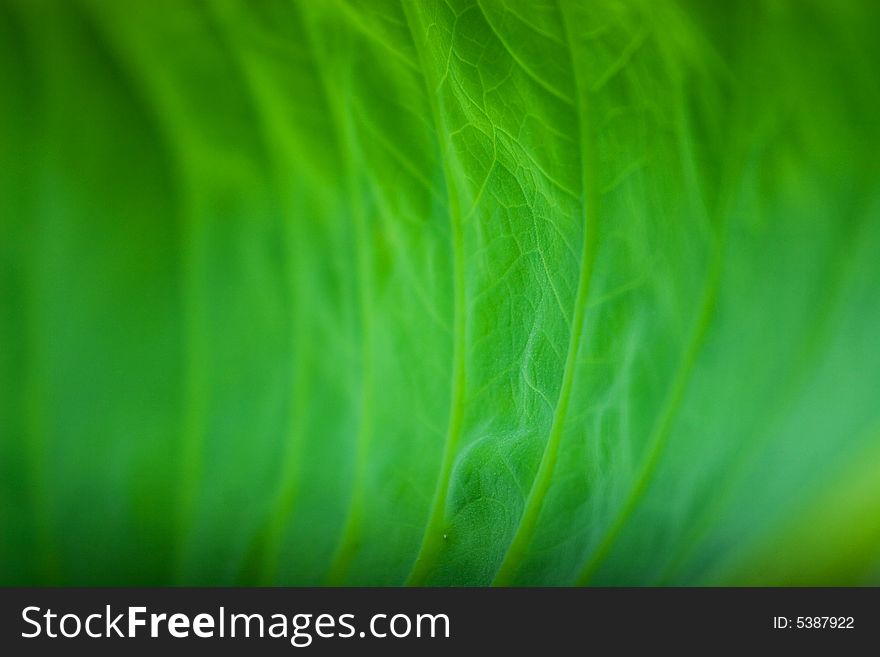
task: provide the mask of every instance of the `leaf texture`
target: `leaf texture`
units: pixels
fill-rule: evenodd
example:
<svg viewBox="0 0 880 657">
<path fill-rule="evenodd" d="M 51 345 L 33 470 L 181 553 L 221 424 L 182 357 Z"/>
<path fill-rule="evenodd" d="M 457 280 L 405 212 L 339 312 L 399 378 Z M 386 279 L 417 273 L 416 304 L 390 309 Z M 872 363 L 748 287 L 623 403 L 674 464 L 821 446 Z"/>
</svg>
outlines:
<svg viewBox="0 0 880 657">
<path fill-rule="evenodd" d="M 4 0 L 0 5 L 0 558 L 5 584 L 647 585 L 880 584 L 879 392 L 880 92 L 875 2 L 705 2 L 689 0 L 442 0 L 220 1 Z"/>
</svg>

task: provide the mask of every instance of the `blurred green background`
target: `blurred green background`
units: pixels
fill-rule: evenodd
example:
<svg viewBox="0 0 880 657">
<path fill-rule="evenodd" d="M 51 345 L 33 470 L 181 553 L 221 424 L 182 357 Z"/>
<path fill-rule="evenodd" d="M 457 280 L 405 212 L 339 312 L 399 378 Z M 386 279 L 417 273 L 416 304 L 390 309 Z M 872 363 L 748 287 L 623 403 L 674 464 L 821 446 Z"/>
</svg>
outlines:
<svg viewBox="0 0 880 657">
<path fill-rule="evenodd" d="M 880 4 L 872 1 L 468 0 L 0 0 L 0 584 L 11 585 L 437 584 L 442 585 L 880 584 L 880 45 Z"/>
</svg>

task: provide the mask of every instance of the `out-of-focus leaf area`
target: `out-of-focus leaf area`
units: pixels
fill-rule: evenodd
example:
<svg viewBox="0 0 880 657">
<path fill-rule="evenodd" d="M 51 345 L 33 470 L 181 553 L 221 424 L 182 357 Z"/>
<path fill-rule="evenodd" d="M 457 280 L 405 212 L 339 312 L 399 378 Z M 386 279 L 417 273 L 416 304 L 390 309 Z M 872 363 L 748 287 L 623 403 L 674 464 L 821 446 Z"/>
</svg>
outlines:
<svg viewBox="0 0 880 657">
<path fill-rule="evenodd" d="M 0 580 L 3 584 L 686 585 L 880 585 L 880 3 L 871 1 L 531 0 L 0 0 Z"/>
</svg>

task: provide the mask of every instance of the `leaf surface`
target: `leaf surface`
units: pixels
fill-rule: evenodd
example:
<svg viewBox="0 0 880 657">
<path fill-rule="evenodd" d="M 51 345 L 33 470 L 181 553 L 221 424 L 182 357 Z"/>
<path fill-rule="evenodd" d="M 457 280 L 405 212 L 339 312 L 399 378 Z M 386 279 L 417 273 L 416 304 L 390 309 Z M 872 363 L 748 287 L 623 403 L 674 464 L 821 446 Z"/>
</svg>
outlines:
<svg viewBox="0 0 880 657">
<path fill-rule="evenodd" d="M 880 21 L 875 3 L 630 1 L 396 0 L 146 2 L 7 0 L 0 4 L 0 524 L 3 582 L 64 584 L 639 585 L 672 584 L 880 583 L 878 400 L 880 396 L 880 199 L 878 47 L 869 27 Z"/>
</svg>

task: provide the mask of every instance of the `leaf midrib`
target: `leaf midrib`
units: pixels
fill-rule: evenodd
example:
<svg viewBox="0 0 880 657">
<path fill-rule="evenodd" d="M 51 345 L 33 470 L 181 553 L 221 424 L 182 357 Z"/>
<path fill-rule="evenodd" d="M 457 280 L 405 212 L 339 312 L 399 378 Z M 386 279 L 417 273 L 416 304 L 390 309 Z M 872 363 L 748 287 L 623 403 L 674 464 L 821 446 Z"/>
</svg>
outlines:
<svg viewBox="0 0 880 657">
<path fill-rule="evenodd" d="M 560 392 L 538 470 L 535 476 L 515 533 L 492 584 L 497 587 L 511 584 L 532 540 L 545 499 L 551 484 L 570 400 L 584 326 L 598 239 L 598 187 L 596 179 L 597 161 L 595 138 L 588 116 L 588 100 L 589 88 L 579 67 L 569 23 L 571 23 L 561 1 L 557 6 L 565 35 L 578 102 L 577 107 L 581 170 L 581 218 L 584 231 L 578 286 L 566 359 Z"/>
<path fill-rule="evenodd" d="M 448 200 L 453 262 L 453 356 L 450 407 L 447 433 L 444 443 L 441 465 L 435 489 L 431 508 L 420 548 L 406 582 L 409 586 L 418 586 L 425 582 L 443 546 L 443 527 L 453 465 L 461 438 L 464 410 L 465 380 L 465 339 L 466 335 L 465 314 L 466 310 L 462 220 L 458 198 L 454 190 L 451 163 L 440 138 L 444 134 L 440 111 L 427 79 L 427 71 L 424 52 L 413 24 L 412 10 L 404 0 L 401 5 L 411 37 L 419 59 L 422 76 L 438 143 Z"/>
</svg>

